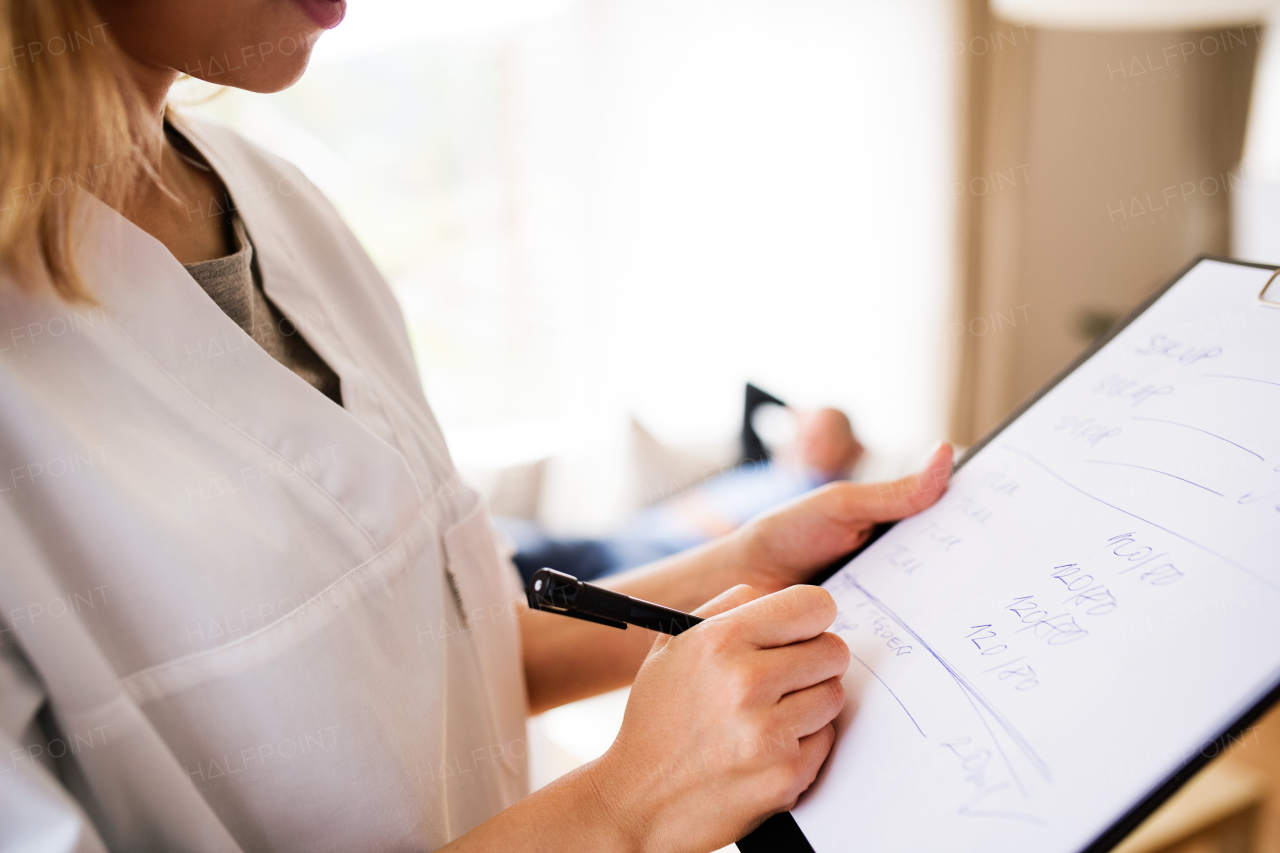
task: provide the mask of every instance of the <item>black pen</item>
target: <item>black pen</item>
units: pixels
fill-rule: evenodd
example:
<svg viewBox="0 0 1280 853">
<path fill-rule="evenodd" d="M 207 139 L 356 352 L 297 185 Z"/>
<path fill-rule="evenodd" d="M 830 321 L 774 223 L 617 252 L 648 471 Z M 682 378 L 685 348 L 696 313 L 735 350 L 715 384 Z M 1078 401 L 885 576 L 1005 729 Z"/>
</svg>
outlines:
<svg viewBox="0 0 1280 853">
<path fill-rule="evenodd" d="M 702 618 L 668 608 L 583 582 L 572 576 L 549 568 L 542 568 L 532 576 L 526 590 L 529 608 L 560 614 L 625 630 L 628 624 L 675 636 L 702 622 Z"/>
</svg>

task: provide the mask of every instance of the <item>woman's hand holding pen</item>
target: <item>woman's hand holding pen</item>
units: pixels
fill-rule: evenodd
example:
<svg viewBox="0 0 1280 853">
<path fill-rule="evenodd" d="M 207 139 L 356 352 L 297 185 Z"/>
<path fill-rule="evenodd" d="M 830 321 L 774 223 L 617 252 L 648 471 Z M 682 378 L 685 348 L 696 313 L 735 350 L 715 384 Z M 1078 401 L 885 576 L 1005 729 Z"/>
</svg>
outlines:
<svg viewBox="0 0 1280 853">
<path fill-rule="evenodd" d="M 720 540 L 605 582 L 612 590 L 680 610 L 711 618 L 679 636 L 648 643 L 642 630 L 620 631 L 534 611 L 522 618 L 522 638 L 531 705 L 536 711 L 635 681 L 621 732 L 606 755 L 548 785 L 450 845 L 450 851 L 490 850 L 518 836 L 523 849 L 546 851 L 712 850 L 737 840 L 771 814 L 789 808 L 814 779 L 834 742 L 833 721 L 845 705 L 841 681 L 850 657 L 843 640 L 825 631 L 836 618 L 835 602 L 824 589 L 803 585 L 821 568 L 865 542 L 877 523 L 904 518 L 933 504 L 946 489 L 952 452 L 944 443 L 916 474 L 885 484 L 832 483 L 759 518 Z"/>
<path fill-rule="evenodd" d="M 620 734 L 608 753 L 584 771 L 596 776 L 602 810 L 630 842 L 622 846 L 643 850 L 712 850 L 737 840 L 770 814 L 789 808 L 815 777 L 834 741 L 833 721 L 845 704 L 841 679 L 849 663 L 848 648 L 838 636 L 825 632 L 837 615 L 831 595 L 817 587 L 798 586 L 761 598 L 747 586 L 736 586 L 694 613 L 714 617 L 677 637 L 659 637 L 635 681 Z"/>
<path fill-rule="evenodd" d="M 944 443 L 935 449 L 918 472 L 895 481 L 875 484 L 834 483 L 756 519 L 719 543 L 718 561 L 736 581 L 746 581 L 694 611 L 699 616 L 719 615 L 677 637 L 658 639 L 635 680 L 621 733 L 608 753 L 583 772 L 597 774 L 602 806 L 636 850 L 711 850 L 737 840 L 771 814 L 790 808 L 815 778 L 835 740 L 833 721 L 845 705 L 841 679 L 849 663 L 849 650 L 838 636 L 825 632 L 837 616 L 835 602 L 824 589 L 801 585 L 817 570 L 864 543 L 876 524 L 912 515 L 933 504 L 945 490 L 952 464 L 952 447 Z"/>
</svg>

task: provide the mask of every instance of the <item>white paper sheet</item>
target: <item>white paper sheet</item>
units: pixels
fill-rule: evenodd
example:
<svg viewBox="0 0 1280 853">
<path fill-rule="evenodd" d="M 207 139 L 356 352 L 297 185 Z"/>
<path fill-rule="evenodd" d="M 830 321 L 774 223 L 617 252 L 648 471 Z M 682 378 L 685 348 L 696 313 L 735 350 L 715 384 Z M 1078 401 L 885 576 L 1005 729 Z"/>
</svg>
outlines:
<svg viewBox="0 0 1280 853">
<path fill-rule="evenodd" d="M 917 851 L 1008 853 L 1080 851 L 1202 749 L 1280 681 L 1280 309 L 1259 305 L 1257 297 L 1271 271 L 1203 260 L 1142 315 L 965 464 L 938 505 L 899 524 L 825 584 L 841 606 L 836 628 L 855 654 L 846 681 L 850 703 L 838 722 L 838 741 L 822 775 L 792 814 L 817 853 Z"/>
</svg>

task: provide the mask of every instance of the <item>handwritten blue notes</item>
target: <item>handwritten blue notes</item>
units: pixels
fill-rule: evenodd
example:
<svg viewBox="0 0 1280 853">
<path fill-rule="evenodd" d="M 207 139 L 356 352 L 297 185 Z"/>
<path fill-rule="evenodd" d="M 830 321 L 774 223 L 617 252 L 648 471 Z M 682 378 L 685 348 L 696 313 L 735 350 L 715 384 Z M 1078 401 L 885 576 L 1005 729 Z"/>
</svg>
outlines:
<svg viewBox="0 0 1280 853">
<path fill-rule="evenodd" d="M 1203 260 L 1106 346 L 1034 404 L 963 466 L 936 507 L 901 523 L 826 583 L 841 608 L 835 628 L 853 651 L 837 745 L 818 781 L 792 813 L 817 853 L 851 850 L 1050 853 L 1081 850 L 1203 749 L 1280 681 L 1280 309 L 1257 302 L 1271 271 Z"/>
</svg>

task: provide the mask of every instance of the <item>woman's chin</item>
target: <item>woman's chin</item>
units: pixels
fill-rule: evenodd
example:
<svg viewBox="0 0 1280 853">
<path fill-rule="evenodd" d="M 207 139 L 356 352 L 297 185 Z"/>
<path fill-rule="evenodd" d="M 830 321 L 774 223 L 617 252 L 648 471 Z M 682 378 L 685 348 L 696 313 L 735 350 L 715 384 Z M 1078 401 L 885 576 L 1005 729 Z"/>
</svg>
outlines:
<svg viewBox="0 0 1280 853">
<path fill-rule="evenodd" d="M 242 78 L 229 79 L 225 76 L 203 78 L 207 82 L 255 93 L 264 94 L 276 93 L 290 87 L 298 81 L 306 71 L 308 64 L 305 57 L 302 62 L 270 64 Z"/>
</svg>

